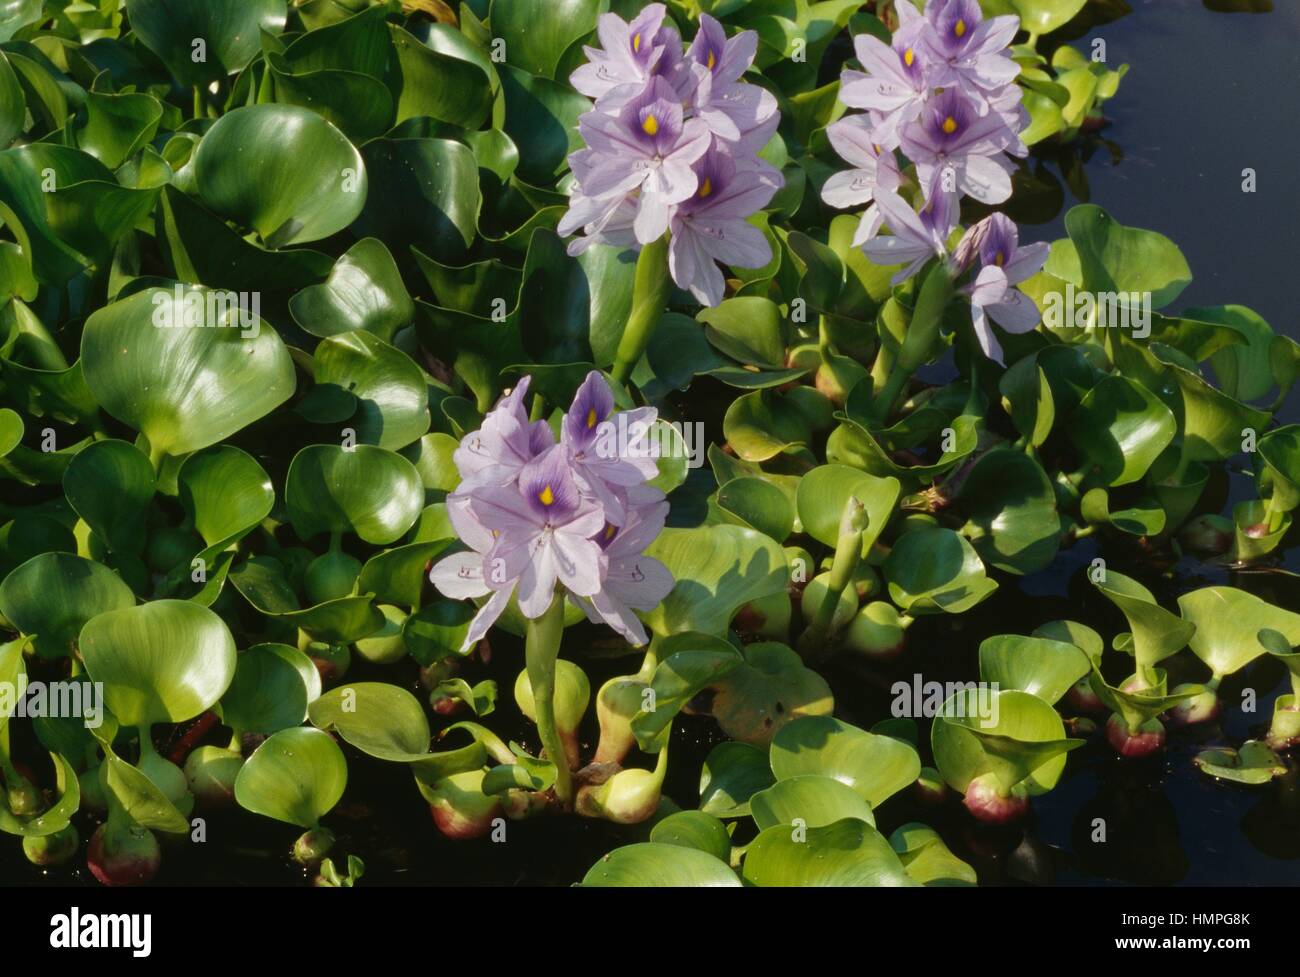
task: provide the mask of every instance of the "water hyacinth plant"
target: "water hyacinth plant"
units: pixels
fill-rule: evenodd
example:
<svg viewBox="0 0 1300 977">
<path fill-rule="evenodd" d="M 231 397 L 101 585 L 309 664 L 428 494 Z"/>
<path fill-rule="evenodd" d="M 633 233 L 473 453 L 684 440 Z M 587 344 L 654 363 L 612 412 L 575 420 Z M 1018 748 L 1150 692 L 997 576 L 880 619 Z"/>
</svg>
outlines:
<svg viewBox="0 0 1300 977">
<path fill-rule="evenodd" d="M 1150 156 L 1134 131 L 1149 102 L 1106 120 L 1126 72 L 1096 42 L 1144 32 L 1163 12 L 1089 0 L 255 0 L 0 3 L 0 835 L 0 878 L 117 886 L 205 882 L 343 887 L 402 883 L 912 886 L 1071 882 L 1273 881 L 1294 824 L 1300 659 L 1300 434 L 1294 403 L 1300 344 L 1234 298 L 1230 260 L 1268 242 L 1284 206 L 1252 212 L 1252 232 L 1213 260 L 1134 220 L 1111 169 L 1138 195 L 1181 184 L 1210 150 Z M 1179 30 L 1216 37 L 1218 13 L 1180 10 Z M 1207 76 L 1231 70 L 1231 59 L 1204 56 Z"/>
</svg>

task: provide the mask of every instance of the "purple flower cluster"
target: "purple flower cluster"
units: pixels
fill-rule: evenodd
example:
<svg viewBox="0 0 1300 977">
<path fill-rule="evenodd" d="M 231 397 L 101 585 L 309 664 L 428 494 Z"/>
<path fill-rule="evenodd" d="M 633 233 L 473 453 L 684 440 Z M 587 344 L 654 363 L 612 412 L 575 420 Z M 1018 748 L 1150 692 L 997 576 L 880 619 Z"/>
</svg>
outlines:
<svg viewBox="0 0 1300 977">
<path fill-rule="evenodd" d="M 586 378 L 561 424 L 558 443 L 547 421 L 530 421 L 523 403 L 531 380 L 526 376 L 488 415 L 479 429 L 466 435 L 453 456 L 463 481 L 446 500 L 448 516 L 468 550 L 443 559 L 432 568 L 429 578 L 444 595 L 455 599 L 487 597 L 473 621 L 462 650 L 467 650 L 484 636 L 515 595 L 524 616 L 537 619 L 549 608 L 560 584 L 594 622 L 605 621 L 634 645 L 647 643 L 646 633 L 634 610 L 653 610 L 674 586 L 668 569 L 643 553 L 663 528 L 669 507 L 663 493 L 645 483 L 658 474 L 651 430 L 658 414 L 653 407 L 617 412 L 611 390 L 602 375 L 594 370 Z"/>
<path fill-rule="evenodd" d="M 587 146 L 568 158 L 575 181 L 569 209 L 559 226 L 560 235 L 586 234 L 569 245 L 570 254 L 580 253 L 595 242 L 630 248 L 650 244 L 670 232 L 669 267 L 674 281 L 706 305 L 715 306 L 724 298 L 725 280 L 715 263 L 750 268 L 765 266 L 773 255 L 767 239 L 748 219 L 765 207 L 784 183 L 781 174 L 756 155 L 775 133 L 780 117 L 773 94 L 741 80 L 757 53 L 758 36 L 750 30 L 729 39 L 718 20 L 702 14 L 698 33 L 687 49 L 661 3 L 653 3 L 629 23 L 614 14 L 601 15 L 597 26 L 602 48 L 585 47 L 589 61 L 572 73 L 571 84 L 596 102 L 594 108 L 579 119 L 578 129 Z"/>
<path fill-rule="evenodd" d="M 868 204 L 853 242 L 880 264 L 904 266 L 893 277 L 895 285 L 914 275 L 932 257 L 948 258 L 962 272 L 978 257 L 983 267 L 968 290 L 976 336 L 986 355 L 1001 363 L 1002 351 L 988 321 L 989 317 L 1010 332 L 1027 332 L 1039 322 L 1036 306 L 1014 286 L 1038 271 L 1047 258 L 1046 244 L 1019 248 L 1015 224 L 999 213 L 970 228 L 952 257 L 946 244 L 960 219 L 960 200 L 964 195 L 991 206 L 1011 197 L 1012 158 L 1028 154 L 1020 135 L 1030 122 L 1015 80 L 1020 69 L 1006 51 L 1020 25 L 1017 16 L 1003 16 L 985 20 L 977 0 L 930 0 L 922 15 L 909 0 L 896 0 L 899 27 L 889 45 L 867 34 L 855 38 L 855 51 L 864 71 L 843 72 L 840 97 L 846 105 L 865 111 L 834 123 L 827 132 L 834 149 L 854 167 L 827 180 L 822 197 L 834 207 L 847 208 Z M 921 201 L 919 212 L 899 194 L 905 180 L 897 154 L 914 164 Z M 887 225 L 890 236 L 878 236 Z"/>
<path fill-rule="evenodd" d="M 943 244 L 957 222 L 959 197 L 966 194 L 985 204 L 999 204 L 1010 197 L 1013 165 L 1007 155 L 1024 156 L 1028 152 L 1019 135 L 1029 122 L 1015 81 L 1019 68 L 1006 51 L 1020 24 L 1014 15 L 984 19 L 977 0 L 930 0 L 923 15 L 907 0 L 895 4 L 900 23 L 890 45 L 866 33 L 855 38 L 855 51 L 864 71 L 843 72 L 840 97 L 846 105 L 866 112 L 845 117 L 827 130 L 836 151 L 855 168 L 830 180 L 824 190 L 824 199 L 834 207 L 852 207 L 871 202 L 857 234 L 857 243 L 883 262 L 910 261 L 924 249 L 926 254 L 944 253 Z M 914 165 L 925 203 L 915 221 L 901 217 L 901 208 L 911 209 L 897 196 L 902 180 L 895 151 L 899 151 Z M 887 244 L 875 237 L 884 223 L 906 240 Z M 900 281 L 916 269 L 909 266 Z"/>
</svg>

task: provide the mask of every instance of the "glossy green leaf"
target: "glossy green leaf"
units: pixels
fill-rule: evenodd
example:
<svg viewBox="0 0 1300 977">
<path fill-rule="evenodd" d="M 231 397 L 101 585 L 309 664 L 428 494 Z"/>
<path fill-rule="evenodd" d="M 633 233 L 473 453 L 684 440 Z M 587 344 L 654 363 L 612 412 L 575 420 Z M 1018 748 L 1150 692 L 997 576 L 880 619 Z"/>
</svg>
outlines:
<svg viewBox="0 0 1300 977">
<path fill-rule="evenodd" d="M 746 743 L 729 741 L 718 744 L 710 751 L 702 767 L 700 781 L 700 811 L 722 818 L 742 817 L 749 814 L 751 797 L 775 782 L 766 751 Z"/>
<path fill-rule="evenodd" d="M 100 614 L 132 607 L 136 601 L 130 588 L 115 572 L 96 562 L 68 553 L 51 552 L 36 556 L 11 572 L 0 585 L 0 614 L 23 634 L 34 637 L 34 646 L 43 657 L 60 657 L 70 655 L 77 639 L 86 623 Z"/>
<path fill-rule="evenodd" d="M 1139 384 L 1123 376 L 1111 375 L 1099 382 L 1085 397 L 1070 419 L 1069 430 L 1074 443 L 1098 472 L 1105 485 L 1120 486 L 1140 480 L 1173 438 L 1177 427 L 1173 413 L 1156 396 Z"/>
<path fill-rule="evenodd" d="M 320 674 L 306 654 L 291 646 L 279 644 L 258 644 L 238 654 L 233 678 L 221 701 L 222 722 L 240 732 L 266 734 L 301 725 L 307 717 L 308 704 L 320 696 L 321 688 Z"/>
<path fill-rule="evenodd" d="M 1091 662 L 1085 652 L 1073 644 L 1041 637 L 1025 637 L 1018 635 L 998 635 L 984 640 L 979 647 L 980 679 L 1004 689 L 1014 689 L 1034 694 L 1052 706 L 1077 682 L 1091 672 Z"/>
<path fill-rule="evenodd" d="M 401 537 L 415 522 L 423 508 L 424 490 L 414 466 L 400 455 L 377 446 L 359 445 L 351 449 L 331 445 L 311 445 L 299 451 L 292 462 L 286 479 L 285 500 L 290 519 L 299 538 L 305 541 L 319 533 L 354 533 L 367 542 L 377 545 L 391 544 Z"/>
<path fill-rule="evenodd" d="M 741 876 L 751 884 L 762 886 L 902 887 L 915 885 L 887 840 L 872 826 L 856 818 L 847 818 L 826 826 L 807 828 L 805 836 L 796 837 L 790 826 L 776 826 L 763 831 L 747 848 Z"/>
<path fill-rule="evenodd" d="M 273 330 L 256 318 L 252 329 L 237 328 L 243 314 L 217 301 L 219 294 L 195 287 L 175 292 L 153 287 L 100 309 L 88 319 L 80 342 L 86 382 L 97 400 L 109 413 L 143 433 L 155 453 L 181 455 L 216 444 L 262 417 L 291 396 L 296 386 L 292 362 L 285 347 Z M 201 327 L 185 327 L 189 313 L 200 316 Z M 159 328 L 155 322 L 173 323 L 170 328 Z M 208 309 L 219 310 L 209 322 Z"/>
<path fill-rule="evenodd" d="M 973 546 L 963 537 L 947 528 L 924 528 L 905 533 L 894 546 L 883 565 L 891 599 L 907 613 L 961 613 L 986 599 L 997 587 L 997 583 L 985 575 L 984 567 Z"/>
<path fill-rule="evenodd" d="M 892 737 L 870 733 L 828 716 L 808 716 L 788 724 L 777 733 L 772 742 L 771 763 L 779 785 L 788 778 L 806 776 L 825 776 L 849 786 L 874 808 L 915 781 L 921 772 L 920 758 L 914 748 Z"/>
<path fill-rule="evenodd" d="M 200 198 L 215 212 L 257 232 L 267 247 L 274 248 L 320 240 L 345 228 L 359 216 L 367 199 L 367 170 L 360 154 L 340 131 L 317 114 L 296 106 L 267 104 L 241 107 L 221 117 L 205 135 L 195 155 L 195 174 Z"/>
<path fill-rule="evenodd" d="M 148 458 L 132 445 L 120 440 L 106 440 L 93 443 L 73 457 L 63 477 L 63 490 L 69 504 L 94 532 L 114 551 L 140 553 L 144 543 L 146 516 L 155 491 L 155 476 Z"/>
<path fill-rule="evenodd" d="M 1237 672 L 1265 652 L 1265 647 L 1254 638 L 1261 629 L 1269 629 L 1282 634 L 1292 646 L 1300 645 L 1300 614 L 1271 604 L 1248 592 L 1233 587 L 1214 586 L 1202 588 L 1182 595 L 1177 599 L 1181 616 L 1196 629 L 1187 642 L 1195 654 L 1209 667 L 1216 678 Z"/>
<path fill-rule="evenodd" d="M 146 728 L 153 723 L 187 721 L 213 706 L 229 687 L 236 668 L 235 643 L 225 623 L 212 611 L 188 601 L 160 600 L 134 607 L 106 611 L 89 620 L 79 638 L 80 653 L 93 680 L 104 683 L 105 703 L 123 725 Z"/>
<path fill-rule="evenodd" d="M 277 732 L 263 742 L 241 768 L 235 783 L 235 797 L 240 806 L 251 812 L 304 828 L 312 827 L 337 804 L 347 784 L 347 765 L 341 750 L 329 735 L 319 730 L 305 727 L 294 727 Z"/>
<path fill-rule="evenodd" d="M 737 609 L 750 601 L 785 591 L 788 569 L 783 549 L 770 538 L 753 530 L 730 526 L 715 526 L 693 529 L 665 529 L 647 550 L 647 554 L 665 564 L 677 583 L 658 608 L 645 614 L 643 619 L 651 629 L 663 636 L 690 630 L 719 635 L 725 633 Z"/>
<path fill-rule="evenodd" d="M 603 857 L 587 872 L 580 884 L 585 887 L 664 887 L 671 888 L 694 887 L 738 887 L 742 884 L 727 864 L 711 854 L 691 847 L 661 842 L 645 842 L 618 848 Z"/>
<path fill-rule="evenodd" d="M 327 281 L 301 290 L 290 300 L 290 311 L 298 325 L 313 335 L 324 338 L 356 330 L 369 332 L 390 343 L 397 329 L 410 323 L 415 314 L 415 307 L 403 282 L 397 265 L 385 244 L 376 238 L 365 238 L 354 245 L 336 262 Z"/>
<path fill-rule="evenodd" d="M 260 51 L 260 32 L 280 33 L 286 22 L 286 0 L 127 0 L 126 10 L 133 32 L 147 48 L 160 57 L 182 86 L 205 85 L 245 68 Z M 196 41 L 202 40 L 204 58 L 196 59 Z"/>
<path fill-rule="evenodd" d="M 430 423 L 426 380 L 419 366 L 407 355 L 369 332 L 355 331 L 331 336 L 318 345 L 314 357 L 316 389 L 336 388 L 357 398 L 357 409 L 345 423 L 355 429 L 358 442 L 395 450 L 410 444 L 426 432 Z"/>
<path fill-rule="evenodd" d="M 875 822 L 870 804 L 853 788 L 831 777 L 813 774 L 802 774 L 781 779 L 774 785 L 753 795 L 750 804 L 755 823 L 760 831 L 775 826 L 795 826 L 797 821 L 810 828 L 822 827 L 845 818 L 855 818 L 873 826 Z"/>
</svg>

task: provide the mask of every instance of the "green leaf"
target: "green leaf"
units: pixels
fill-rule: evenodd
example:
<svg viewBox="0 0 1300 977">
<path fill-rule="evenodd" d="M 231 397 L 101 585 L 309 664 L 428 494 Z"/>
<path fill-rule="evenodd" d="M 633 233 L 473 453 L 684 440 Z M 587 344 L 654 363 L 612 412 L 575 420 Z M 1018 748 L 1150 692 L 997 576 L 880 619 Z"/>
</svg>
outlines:
<svg viewBox="0 0 1300 977">
<path fill-rule="evenodd" d="M 452 264 L 462 261 L 475 237 L 481 201 L 477 164 L 471 150 L 461 143 L 445 139 L 376 139 L 366 144 L 362 152 L 370 183 L 369 197 L 362 196 L 366 203 L 355 224 L 354 233 L 379 238 L 396 249 L 414 246 L 441 263 Z"/>
<path fill-rule="evenodd" d="M 788 494 L 764 478 L 753 476 L 744 476 L 729 481 L 719 489 L 717 496 L 717 506 L 747 526 L 758 530 L 778 542 L 783 542 L 791 533 L 795 520 L 794 506 Z"/>
<path fill-rule="evenodd" d="M 772 741 L 771 764 L 779 785 L 790 777 L 815 776 L 828 777 L 851 788 L 874 808 L 915 781 L 921 772 L 921 762 L 916 750 L 909 745 L 892 737 L 870 733 L 828 716 L 808 716 L 789 723 L 778 732 Z"/>
<path fill-rule="evenodd" d="M 285 347 L 273 330 L 256 320 L 259 327 L 254 337 L 231 325 L 243 316 L 236 310 L 212 321 L 205 311 L 199 313 L 206 328 L 158 328 L 154 322 L 186 323 L 187 310 L 210 308 L 215 294 L 200 288 L 183 289 L 180 298 L 171 289 L 151 288 L 97 310 L 87 321 L 80 344 L 86 383 L 104 410 L 143 433 L 155 453 L 181 455 L 215 444 L 264 416 L 291 396 L 295 386 L 294 366 Z"/>
<path fill-rule="evenodd" d="M 76 641 L 86 623 L 100 614 L 132 607 L 135 602 L 134 594 L 115 572 L 96 562 L 68 553 L 51 552 L 35 556 L 11 572 L 0 585 L 0 614 L 23 634 L 34 637 L 34 646 L 42 657 L 71 656 Z"/>
<path fill-rule="evenodd" d="M 744 662 L 715 683 L 712 711 L 721 728 L 731 738 L 756 745 L 765 745 L 786 725 L 802 717 L 829 715 L 834 705 L 831 689 L 822 677 L 804 665 L 799 655 L 787 646 L 774 642 L 758 642 L 744 647 Z"/>
<path fill-rule="evenodd" d="M 775 826 L 793 826 L 797 820 L 810 828 L 822 827 L 845 818 L 855 818 L 873 826 L 875 822 L 870 804 L 853 788 L 840 781 L 823 775 L 803 774 L 781 779 L 772 786 L 753 795 L 750 804 L 755 823 L 760 831 Z"/>
<path fill-rule="evenodd" d="M 295 727 L 277 732 L 263 742 L 241 768 L 235 783 L 235 797 L 240 806 L 254 813 L 303 828 L 313 827 L 341 798 L 347 782 L 347 765 L 341 750 L 329 735 L 313 728 Z"/>
<path fill-rule="evenodd" d="M 665 564 L 676 582 L 672 591 L 656 609 L 644 615 L 643 619 L 652 630 L 664 636 L 684 631 L 694 631 L 718 635 L 725 633 L 735 613 L 744 603 L 785 591 L 788 569 L 784 552 L 772 539 L 753 530 L 730 526 L 713 526 L 693 529 L 665 529 L 645 553 Z"/>
<path fill-rule="evenodd" d="M 893 547 L 883 566 L 891 599 L 907 613 L 962 613 L 990 596 L 997 587 L 997 582 L 987 577 L 982 563 L 974 548 L 964 537 L 947 528 L 922 528 L 905 533 Z"/>
<path fill-rule="evenodd" d="M 1066 739 L 1061 717 L 1046 701 L 1028 692 L 1009 690 L 989 690 L 988 698 L 958 693 L 948 700 L 932 724 L 931 741 L 937 766 L 947 784 L 963 794 L 972 780 L 991 773 L 1007 791 L 1023 783 L 1031 794 L 1041 794 L 1053 788 L 1064 770 L 1068 752 L 1085 744 L 1083 740 Z"/>
<path fill-rule="evenodd" d="M 430 732 L 424 709 L 411 693 L 395 685 L 381 682 L 359 682 L 331 689 L 311 702 L 308 711 L 312 723 L 320 729 L 337 733 L 343 740 L 370 756 L 387 761 L 409 763 L 423 759 L 429 754 Z"/>
<path fill-rule="evenodd" d="M 285 577 L 283 567 L 276 559 L 265 557 L 254 557 L 229 570 L 229 578 L 239 592 L 258 613 L 303 630 L 315 640 L 331 643 L 348 643 L 373 634 L 384 626 L 385 617 L 367 595 L 341 597 L 304 609 L 300 608 L 297 596 Z"/>
<path fill-rule="evenodd" d="M 195 173 L 200 199 L 217 213 L 256 231 L 268 248 L 318 241 L 346 228 L 360 215 L 367 200 L 367 170 L 360 154 L 340 131 L 316 113 L 296 106 L 264 104 L 238 108 L 220 118 L 205 135 L 194 157 Z"/>
<path fill-rule="evenodd" d="M 1270 629 L 1283 635 L 1292 646 L 1300 645 L 1300 614 L 1275 606 L 1250 593 L 1233 587 L 1213 586 L 1192 591 L 1179 597 L 1178 602 L 1181 615 L 1195 630 L 1187 642 L 1193 651 L 1211 670 L 1216 679 L 1236 672 L 1264 653 L 1266 648 L 1255 638 L 1261 629 Z"/>
<path fill-rule="evenodd" d="M 1151 293 L 1151 304 L 1154 309 L 1164 308 L 1176 298 L 1192 280 L 1191 270 L 1179 249 L 1167 238 L 1155 232 L 1122 226 L 1096 205 L 1084 204 L 1072 208 L 1065 216 L 1066 230 L 1077 252 L 1084 287 L 1095 295 L 1102 292 Z"/>
<path fill-rule="evenodd" d="M 775 782 L 766 751 L 746 743 L 727 741 L 714 746 L 702 765 L 700 784 L 700 811 L 722 818 L 742 817 L 750 813 L 752 796 Z"/>
<path fill-rule="evenodd" d="M 887 840 L 872 826 L 856 818 L 847 818 L 826 826 L 807 828 L 806 837 L 795 838 L 790 826 L 776 826 L 763 831 L 747 848 L 741 876 L 750 884 L 764 886 L 902 887 L 915 885 Z"/>
<path fill-rule="evenodd" d="M 104 612 L 89 620 L 82 630 L 79 642 L 81 654 L 92 680 L 104 683 L 105 703 L 123 725 L 144 728 L 160 722 L 186 722 L 213 706 L 229 687 L 236 668 L 235 643 L 225 623 L 212 611 L 188 601 L 160 600 L 143 605 Z"/>
<path fill-rule="evenodd" d="M 599 0 L 492 0 L 489 17 L 494 37 L 501 38 L 508 63 L 532 74 L 553 78 L 561 59 L 570 46 L 595 29 L 598 14 L 602 9 Z"/>
<path fill-rule="evenodd" d="M 640 711 L 632 718 L 631 728 L 641 748 L 648 752 L 657 752 L 664 747 L 669 728 L 674 718 L 690 700 L 744 662 L 744 658 L 736 648 L 720 637 L 686 632 L 675 634 L 663 642 L 659 651 L 659 660 L 649 684 L 654 693 L 654 710 Z"/>
<path fill-rule="evenodd" d="M 72 458 L 63 477 L 63 489 L 67 501 L 86 524 L 115 552 L 140 553 L 145 543 L 145 521 L 155 490 L 154 472 L 147 457 L 130 444 L 117 440 L 104 440 L 89 445 Z"/>
<path fill-rule="evenodd" d="M 390 84 L 397 99 L 396 123 L 419 117 L 429 117 L 476 131 L 482 126 L 492 108 L 493 90 L 498 87 L 495 70 L 486 54 L 450 24 L 432 24 L 423 35 L 423 42 L 395 25 L 390 25 L 397 62 Z"/>
<path fill-rule="evenodd" d="M 1198 754 L 1193 761 L 1204 773 L 1217 778 L 1247 785 L 1260 785 L 1287 774 L 1287 765 L 1275 752 L 1262 742 L 1249 740 L 1238 750 L 1227 747 L 1222 747 L 1205 750 Z"/>
<path fill-rule="evenodd" d="M 742 884 L 727 864 L 711 854 L 694 848 L 661 842 L 646 842 L 618 848 L 601 858 L 585 875 L 580 885 L 586 887 L 664 887 L 671 888 L 694 887 L 738 887 Z"/>
<path fill-rule="evenodd" d="M 850 498 L 857 498 L 864 505 L 868 522 L 863 532 L 862 556 L 866 556 L 889 522 L 898 501 L 900 486 L 896 478 L 875 476 L 847 466 L 831 464 L 816 467 L 801 478 L 796 495 L 798 515 L 804 531 L 823 544 L 834 547 L 838 540 L 841 517 Z"/>
<path fill-rule="evenodd" d="M 260 36 L 262 31 L 277 35 L 284 28 L 286 19 L 286 0 L 127 0 L 126 11 L 133 32 L 143 45 L 160 58 L 183 87 L 204 86 L 244 69 L 260 51 Z M 205 59 L 195 59 L 196 40 L 203 40 Z"/>
<path fill-rule="evenodd" d="M 335 263 L 326 282 L 303 289 L 290 299 L 290 311 L 298 325 L 310 334 L 324 338 L 356 330 L 369 332 L 390 343 L 397 329 L 410 323 L 415 314 L 415 306 L 404 285 L 397 265 L 384 243 L 374 238 L 365 238 L 354 245 Z"/>
<path fill-rule="evenodd" d="M 519 149 L 518 178 L 537 187 L 550 187 L 567 165 L 567 156 L 582 145 L 577 128 L 578 118 L 591 109 L 593 103 L 577 93 L 566 83 L 559 83 L 501 64 L 500 71 L 504 117 L 502 128 Z"/>
<path fill-rule="evenodd" d="M 311 445 L 299 451 L 291 463 L 286 480 L 285 501 L 290 520 L 299 538 L 305 541 L 319 533 L 354 533 L 367 542 L 377 545 L 388 545 L 400 538 L 415 522 L 423 508 L 424 490 L 415 467 L 400 455 L 377 446 L 359 445 L 351 449 L 331 445 Z"/>
<path fill-rule="evenodd" d="M 1160 606 L 1151 592 L 1139 582 L 1107 567 L 1100 580 L 1093 581 L 1098 590 L 1120 609 L 1128 622 L 1133 638 L 1133 653 L 1140 669 L 1153 666 L 1184 648 L 1196 632 L 1196 624 L 1181 619 Z"/>
<path fill-rule="evenodd" d="M 347 424 L 354 428 L 358 442 L 395 450 L 405 447 L 420 438 L 429 428 L 427 384 L 423 372 L 411 358 L 372 333 L 357 331 L 330 336 L 318 345 L 314 357 L 316 390 L 335 388 L 356 398 L 359 404 Z"/>
<path fill-rule="evenodd" d="M 140 93 L 111 94 L 88 90 L 85 107 L 66 132 L 73 144 L 98 160 L 111 170 L 116 170 L 155 137 L 163 111 L 161 104 L 151 95 Z"/>
<path fill-rule="evenodd" d="M 308 705 L 321 694 L 321 676 L 309 656 L 289 645 L 269 643 L 252 646 L 238 655 L 233 679 L 221 700 L 221 716 L 224 724 L 242 733 L 271 734 L 280 730 L 301 725 L 308 715 Z"/>
<path fill-rule="evenodd" d="M 1106 485 L 1118 486 L 1139 481 L 1173 439 L 1177 426 L 1174 416 L 1167 406 L 1143 386 L 1123 376 L 1111 375 L 1101 380 L 1086 396 L 1071 416 L 1069 430 L 1075 445 L 1098 470 L 1098 475 Z"/>
<path fill-rule="evenodd" d="M 901 826 L 890 835 L 890 843 L 899 856 L 909 876 L 922 885 L 971 886 L 978 884 L 977 874 L 971 866 L 954 855 L 937 832 L 923 824 L 913 822 Z"/>
<path fill-rule="evenodd" d="M 1091 663 L 1087 654 L 1074 644 L 1042 637 L 1026 637 L 1008 634 L 990 637 L 981 643 L 979 650 L 981 679 L 1000 688 L 1020 690 L 1037 696 L 1053 706 L 1074 684 L 1091 672 Z"/>
<path fill-rule="evenodd" d="M 1051 564 L 1057 553 L 1061 532 L 1055 494 L 1051 482 L 1039 463 L 1031 456 L 1010 448 L 995 448 L 982 456 L 970 470 L 961 486 L 959 497 L 969 519 L 962 532 L 974 543 L 976 551 L 988 564 L 1011 573 L 1026 574 L 1037 572 Z"/>
<path fill-rule="evenodd" d="M 674 813 L 660 821 L 651 829 L 650 842 L 675 845 L 708 853 L 724 862 L 730 861 L 731 841 L 725 825 L 717 818 L 704 812 L 687 810 Z"/>
</svg>

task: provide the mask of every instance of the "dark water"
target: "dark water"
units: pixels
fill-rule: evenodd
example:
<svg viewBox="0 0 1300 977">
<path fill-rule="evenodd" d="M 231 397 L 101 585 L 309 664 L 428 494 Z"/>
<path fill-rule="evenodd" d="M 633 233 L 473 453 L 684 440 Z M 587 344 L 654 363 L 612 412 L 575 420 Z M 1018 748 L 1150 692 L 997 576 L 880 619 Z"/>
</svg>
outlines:
<svg viewBox="0 0 1300 977">
<path fill-rule="evenodd" d="M 1110 123 L 1095 139 L 1050 161 L 1060 202 L 1027 218 L 1026 238 L 1048 240 L 1063 235 L 1063 209 L 1083 199 L 1098 203 L 1124 224 L 1158 230 L 1180 245 L 1196 277 L 1176 307 L 1236 303 L 1254 308 L 1279 332 L 1300 338 L 1291 285 L 1298 279 L 1300 190 L 1294 167 L 1300 155 L 1300 3 L 1278 0 L 1272 13 L 1216 13 L 1198 0 L 1131 0 L 1132 12 L 1089 28 L 1074 44 L 1105 39 L 1110 65 L 1131 65 L 1118 96 L 1106 105 Z M 905 797 L 891 799 L 878 814 L 883 831 L 916 818 L 935 825 L 954 849 L 978 868 L 982 882 L 997 884 L 1300 884 L 1300 770 L 1261 788 L 1217 783 L 1197 772 L 1190 760 L 1207 744 L 1238 744 L 1263 729 L 1286 678 L 1269 662 L 1258 662 L 1225 683 L 1225 725 L 1171 734 L 1167 751 L 1145 762 L 1119 761 L 1099 737 L 1072 755 L 1060 785 L 1035 801 L 1030 825 L 1006 832 L 976 830 L 959 806 L 921 810 Z M 438 835 L 406 769 L 359 756 L 348 748 L 351 782 L 344 800 L 325 822 L 340 836 L 338 852 L 361 854 L 368 866 L 365 884 L 566 884 L 578 880 L 605 850 L 643 838 L 644 830 L 560 817 L 510 825 L 507 843 L 450 842 Z M 995 598 L 958 620 L 922 620 L 909 634 L 910 652 L 892 672 L 836 661 L 828 670 L 842 718 L 866 727 L 887 716 L 891 682 L 920 671 L 929 682 L 975 676 L 980 638 L 1007 631 L 1026 633 L 1048 620 L 1065 616 L 1089 622 L 1108 637 L 1124 629 L 1122 617 L 1082 582 L 1082 570 L 1096 553 L 1095 543 L 1083 540 L 1031 581 L 1004 580 Z M 247 815 L 212 815 L 206 845 L 167 845 L 159 884 L 305 884 L 305 877 L 285 857 L 296 830 Z M 1212 583 L 1232 583 L 1293 609 L 1300 609 L 1300 581 L 1266 573 L 1235 574 L 1185 560 L 1172 579 L 1139 553 L 1115 554 L 1107 555 L 1152 587 L 1168 606 L 1178 593 Z M 721 735 L 709 719 L 686 718 L 678 725 L 666 794 L 683 807 L 696 806 L 699 764 Z M 535 749 L 509 691 L 523 658 L 520 647 L 501 640 L 491 665 L 464 673 L 471 682 L 490 675 L 502 685 L 500 705 L 487 724 Z M 22 860 L 15 838 L 0 842 L 0 882 L 88 882 L 84 867 L 42 875 Z M 636 670 L 632 661 L 582 660 L 595 688 L 608 676 Z M 1225 502 L 1250 495 L 1248 479 L 1235 473 L 1212 488 Z M 1171 663 L 1171 683 L 1204 678 L 1195 659 L 1185 652 Z M 415 682 L 412 668 L 359 670 L 348 678 Z M 1248 716 L 1230 705 L 1245 685 L 1260 690 L 1259 712 Z M 582 657 L 586 628 L 566 638 L 566 656 Z M 1243 168 L 1257 171 L 1257 193 L 1241 192 Z M 1106 821 L 1107 843 L 1090 841 L 1096 818 Z M 1294 394 L 1282 420 L 1300 419 Z M 1300 571 L 1294 548 L 1289 566 Z"/>
</svg>

